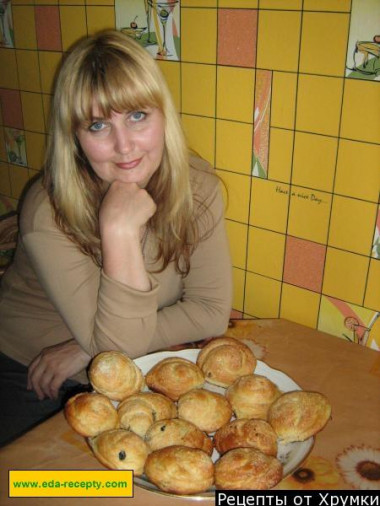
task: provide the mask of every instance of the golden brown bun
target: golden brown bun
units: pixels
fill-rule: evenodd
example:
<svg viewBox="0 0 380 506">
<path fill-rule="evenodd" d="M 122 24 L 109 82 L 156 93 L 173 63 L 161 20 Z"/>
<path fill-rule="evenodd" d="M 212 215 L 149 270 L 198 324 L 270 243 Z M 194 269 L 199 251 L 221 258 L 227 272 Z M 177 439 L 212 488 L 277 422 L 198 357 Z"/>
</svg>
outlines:
<svg viewBox="0 0 380 506">
<path fill-rule="evenodd" d="M 163 394 L 175 401 L 184 393 L 194 388 L 201 387 L 204 383 L 204 376 L 198 366 L 189 360 L 179 357 L 170 357 L 160 361 L 147 373 L 145 378 L 147 386 L 152 390 Z"/>
<path fill-rule="evenodd" d="M 207 490 L 213 485 L 214 477 L 214 467 L 211 458 L 204 452 L 198 449 L 181 446 L 170 446 L 152 452 L 148 457 L 145 466 L 145 473 L 150 481 L 163 491 L 178 494 L 194 494 L 203 492 Z"/>
<path fill-rule="evenodd" d="M 236 419 L 225 425 L 216 432 L 214 436 L 214 445 L 218 452 L 222 454 L 234 448 L 243 447 L 253 447 L 267 455 L 276 456 L 278 447 L 277 442 L 277 435 L 269 423 L 263 420 L 257 419 Z"/>
<path fill-rule="evenodd" d="M 116 401 L 120 401 L 142 389 L 144 385 L 144 378 L 142 372 L 130 358 L 124 353 L 117 351 L 106 351 L 98 354 L 92 361 L 88 373 L 91 384 L 96 391 L 105 395 L 111 399 Z"/>
<path fill-rule="evenodd" d="M 79 393 L 70 398 L 65 405 L 64 412 L 66 419 L 72 428 L 78 433 L 85 437 L 94 436 L 104 431 L 116 428 L 118 427 L 118 418 L 116 410 L 109 398 L 101 394 L 93 393 Z"/>
<path fill-rule="evenodd" d="M 230 402 L 237 418 L 253 418 L 266 420 L 269 407 L 281 394 L 277 386 L 266 377 L 260 375 L 250 374 L 242 377 L 236 380 L 226 391 L 226 397 Z"/>
<path fill-rule="evenodd" d="M 228 400 L 222 394 L 203 389 L 194 389 L 180 396 L 178 403 L 178 417 L 194 423 L 200 429 L 208 433 L 214 432 L 225 424 L 229 422 L 233 413 L 232 408 Z"/>
<path fill-rule="evenodd" d="M 122 429 L 116 429 L 104 432 L 94 437 L 89 439 L 89 443 L 92 450 L 97 459 L 105 466 L 111 469 L 128 469 L 133 470 L 136 476 L 142 475 L 146 459 L 149 453 L 149 448 L 145 441 L 133 432 Z"/>
<path fill-rule="evenodd" d="M 149 427 L 156 421 L 169 418 L 173 418 L 177 416 L 177 410 L 176 406 L 172 400 L 162 394 L 150 392 L 140 392 L 127 398 L 119 404 L 117 410 L 120 423 L 120 427 L 133 431 L 141 437 L 144 437 Z"/>
<path fill-rule="evenodd" d="M 213 442 L 208 436 L 192 423 L 182 419 L 173 418 L 156 422 L 149 428 L 146 434 L 145 439 L 151 450 L 157 450 L 169 446 L 180 445 L 200 449 L 211 455 L 213 450 Z"/>
<path fill-rule="evenodd" d="M 284 442 L 304 441 L 318 432 L 326 425 L 331 416 L 331 406 L 328 400 L 323 394 L 317 392 L 297 391 L 285 393 L 275 401 L 269 409 L 268 420 L 272 426 L 280 440 Z"/>
<path fill-rule="evenodd" d="M 226 337 L 212 339 L 200 352 L 197 358 L 197 364 L 204 374 L 207 382 L 223 387 L 227 387 L 233 383 L 238 377 L 252 373 L 256 367 L 257 361 L 252 351 L 248 346 L 234 338 Z"/>
<path fill-rule="evenodd" d="M 281 464 L 275 457 L 269 456 L 253 448 L 237 448 L 229 451 L 223 455 L 215 464 L 215 485 L 217 489 L 227 489 L 266 490 L 271 488 L 281 481 L 283 474 L 283 469 Z"/>
</svg>

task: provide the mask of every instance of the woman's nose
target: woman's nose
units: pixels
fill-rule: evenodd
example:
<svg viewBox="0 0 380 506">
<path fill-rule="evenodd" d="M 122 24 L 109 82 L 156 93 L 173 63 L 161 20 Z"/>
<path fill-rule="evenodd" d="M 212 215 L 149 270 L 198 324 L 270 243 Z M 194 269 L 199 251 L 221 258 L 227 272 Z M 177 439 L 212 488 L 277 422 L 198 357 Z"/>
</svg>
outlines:
<svg viewBox="0 0 380 506">
<path fill-rule="evenodd" d="M 134 143 L 133 140 L 133 136 L 126 126 L 118 126 L 114 131 L 114 138 L 115 150 L 120 153 L 129 153 L 133 148 Z"/>
</svg>

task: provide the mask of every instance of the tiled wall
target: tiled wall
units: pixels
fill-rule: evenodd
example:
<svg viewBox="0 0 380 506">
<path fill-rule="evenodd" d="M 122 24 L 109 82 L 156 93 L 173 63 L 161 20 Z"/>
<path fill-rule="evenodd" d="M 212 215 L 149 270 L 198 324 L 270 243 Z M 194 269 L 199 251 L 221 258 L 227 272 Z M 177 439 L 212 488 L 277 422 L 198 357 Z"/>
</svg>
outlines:
<svg viewBox="0 0 380 506">
<path fill-rule="evenodd" d="M 286 318 L 380 350 L 380 253 L 379 249 L 380 125 L 380 73 L 376 69 L 380 55 L 379 44 L 373 43 L 371 56 L 372 73 L 348 72 L 350 31 L 360 19 L 373 18 L 378 12 L 378 0 L 182 0 L 171 4 L 179 26 L 174 27 L 180 50 L 177 59 L 157 57 L 182 116 L 185 129 L 192 147 L 213 164 L 228 188 L 227 225 L 234 265 L 234 308 L 239 316 L 261 318 Z M 0 47 L 0 88 L 1 110 L 0 143 L 0 192 L 5 210 L 15 205 L 26 182 L 40 169 L 46 133 L 46 121 L 55 70 L 64 52 L 79 37 L 107 27 L 119 27 L 120 11 L 128 22 L 136 18 L 139 0 L 90 0 L 36 1 L 12 0 L 10 11 L 14 29 L 13 43 Z"/>
</svg>

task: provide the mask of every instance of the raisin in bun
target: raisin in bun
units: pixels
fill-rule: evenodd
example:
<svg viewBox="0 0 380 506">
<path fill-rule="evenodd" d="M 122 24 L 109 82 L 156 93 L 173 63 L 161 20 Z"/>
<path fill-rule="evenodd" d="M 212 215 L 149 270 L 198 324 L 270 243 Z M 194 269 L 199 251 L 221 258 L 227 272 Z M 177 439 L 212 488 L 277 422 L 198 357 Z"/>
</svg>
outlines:
<svg viewBox="0 0 380 506">
<path fill-rule="evenodd" d="M 71 427 L 78 433 L 85 437 L 94 436 L 104 431 L 116 428 L 118 427 L 118 419 L 117 412 L 110 399 L 102 394 L 83 392 L 75 395 L 68 400 L 65 405 L 64 412 L 66 419 Z"/>
<path fill-rule="evenodd" d="M 237 418 L 256 418 L 266 420 L 269 408 L 274 401 L 282 394 L 277 386 L 266 377 L 260 375 L 250 374 L 242 377 L 236 380 L 226 391 L 226 396 L 231 404 Z"/>
<path fill-rule="evenodd" d="M 231 405 L 224 395 L 211 391 L 203 389 L 194 389 L 182 395 L 178 401 L 178 417 L 191 422 L 203 431 L 210 433 L 214 432 L 225 424 L 229 422 L 233 413 Z"/>
<path fill-rule="evenodd" d="M 327 398 L 322 394 L 317 392 L 297 391 L 285 393 L 275 401 L 269 409 L 268 420 L 277 434 L 278 438 L 285 443 L 297 441 L 304 441 L 324 428 L 331 416 L 331 406 Z"/>
<path fill-rule="evenodd" d="M 176 494 L 194 494 L 204 492 L 210 488 L 213 484 L 214 478 L 214 467 L 210 456 L 201 450 L 182 446 L 170 446 L 152 452 L 147 458 L 145 466 L 145 473 L 148 479 L 159 488 L 164 491 Z"/>
<path fill-rule="evenodd" d="M 215 464 L 215 485 L 217 489 L 240 490 L 240 489 L 251 490 L 266 490 L 271 488 L 281 481 L 283 474 L 283 469 L 279 460 L 272 456 L 266 455 L 258 450 L 253 448 L 237 448 L 229 451 L 220 457 L 220 458 Z"/>
<path fill-rule="evenodd" d="M 151 450 L 156 450 L 164 447 L 178 445 L 201 449 L 211 456 L 213 449 L 213 442 L 207 435 L 192 423 L 182 419 L 174 418 L 156 422 L 149 428 L 146 434 L 145 439 Z"/>
<path fill-rule="evenodd" d="M 94 390 L 105 395 L 111 399 L 116 401 L 120 401 L 142 389 L 144 385 L 144 378 L 142 372 L 136 365 L 126 354 L 118 351 L 106 351 L 98 354 L 92 361 L 90 366 L 88 375 Z"/>
<path fill-rule="evenodd" d="M 119 404 L 117 411 L 121 427 L 134 432 L 143 438 L 150 426 L 156 421 L 168 418 L 173 418 L 177 416 L 177 410 L 176 406 L 172 400 L 162 394 L 150 392 L 140 392 L 127 398 Z"/>
<path fill-rule="evenodd" d="M 105 466 L 113 470 L 124 469 L 133 470 L 135 476 L 142 475 L 146 459 L 149 453 L 149 448 L 146 442 L 133 432 L 122 429 L 116 429 L 104 432 L 94 437 L 89 439 L 90 446 L 96 458 Z"/>
<path fill-rule="evenodd" d="M 243 447 L 251 447 L 256 449 L 267 455 L 276 456 L 278 447 L 277 442 L 277 435 L 269 423 L 264 420 L 256 419 L 235 419 L 222 427 L 214 434 L 214 445 L 218 452 L 222 454 L 234 448 Z"/>
<path fill-rule="evenodd" d="M 175 401 L 184 393 L 192 389 L 201 387 L 204 383 L 204 376 L 198 366 L 189 360 L 179 357 L 169 357 L 160 361 L 148 371 L 145 378 L 147 386 L 152 390 L 163 394 Z"/>
<path fill-rule="evenodd" d="M 236 339 L 227 337 L 222 337 L 211 340 L 200 352 L 197 358 L 197 363 L 204 374 L 207 382 L 223 387 L 227 387 L 233 383 L 238 377 L 252 373 L 256 366 L 257 361 L 253 353 L 249 347 Z"/>
</svg>

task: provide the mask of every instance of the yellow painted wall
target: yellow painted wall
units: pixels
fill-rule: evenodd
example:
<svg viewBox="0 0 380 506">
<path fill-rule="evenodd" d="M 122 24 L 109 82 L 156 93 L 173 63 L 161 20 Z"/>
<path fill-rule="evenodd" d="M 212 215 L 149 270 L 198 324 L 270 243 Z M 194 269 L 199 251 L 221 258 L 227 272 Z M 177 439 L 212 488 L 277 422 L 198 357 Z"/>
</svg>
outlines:
<svg viewBox="0 0 380 506">
<path fill-rule="evenodd" d="M 380 273 L 379 254 L 374 245 L 379 231 L 380 144 L 380 84 L 378 80 L 346 78 L 347 49 L 353 6 L 350 0 L 182 0 L 180 7 L 181 55 L 179 61 L 159 61 L 174 96 L 191 146 L 214 165 L 228 188 L 227 226 L 234 266 L 234 310 L 238 316 L 260 318 L 286 318 L 379 349 Z M 12 0 L 11 13 L 14 31 L 14 47 L 0 44 L 0 214 L 15 206 L 27 181 L 40 170 L 47 131 L 46 127 L 54 73 L 65 51 L 79 38 L 102 28 L 117 27 L 114 0 Z"/>
</svg>

